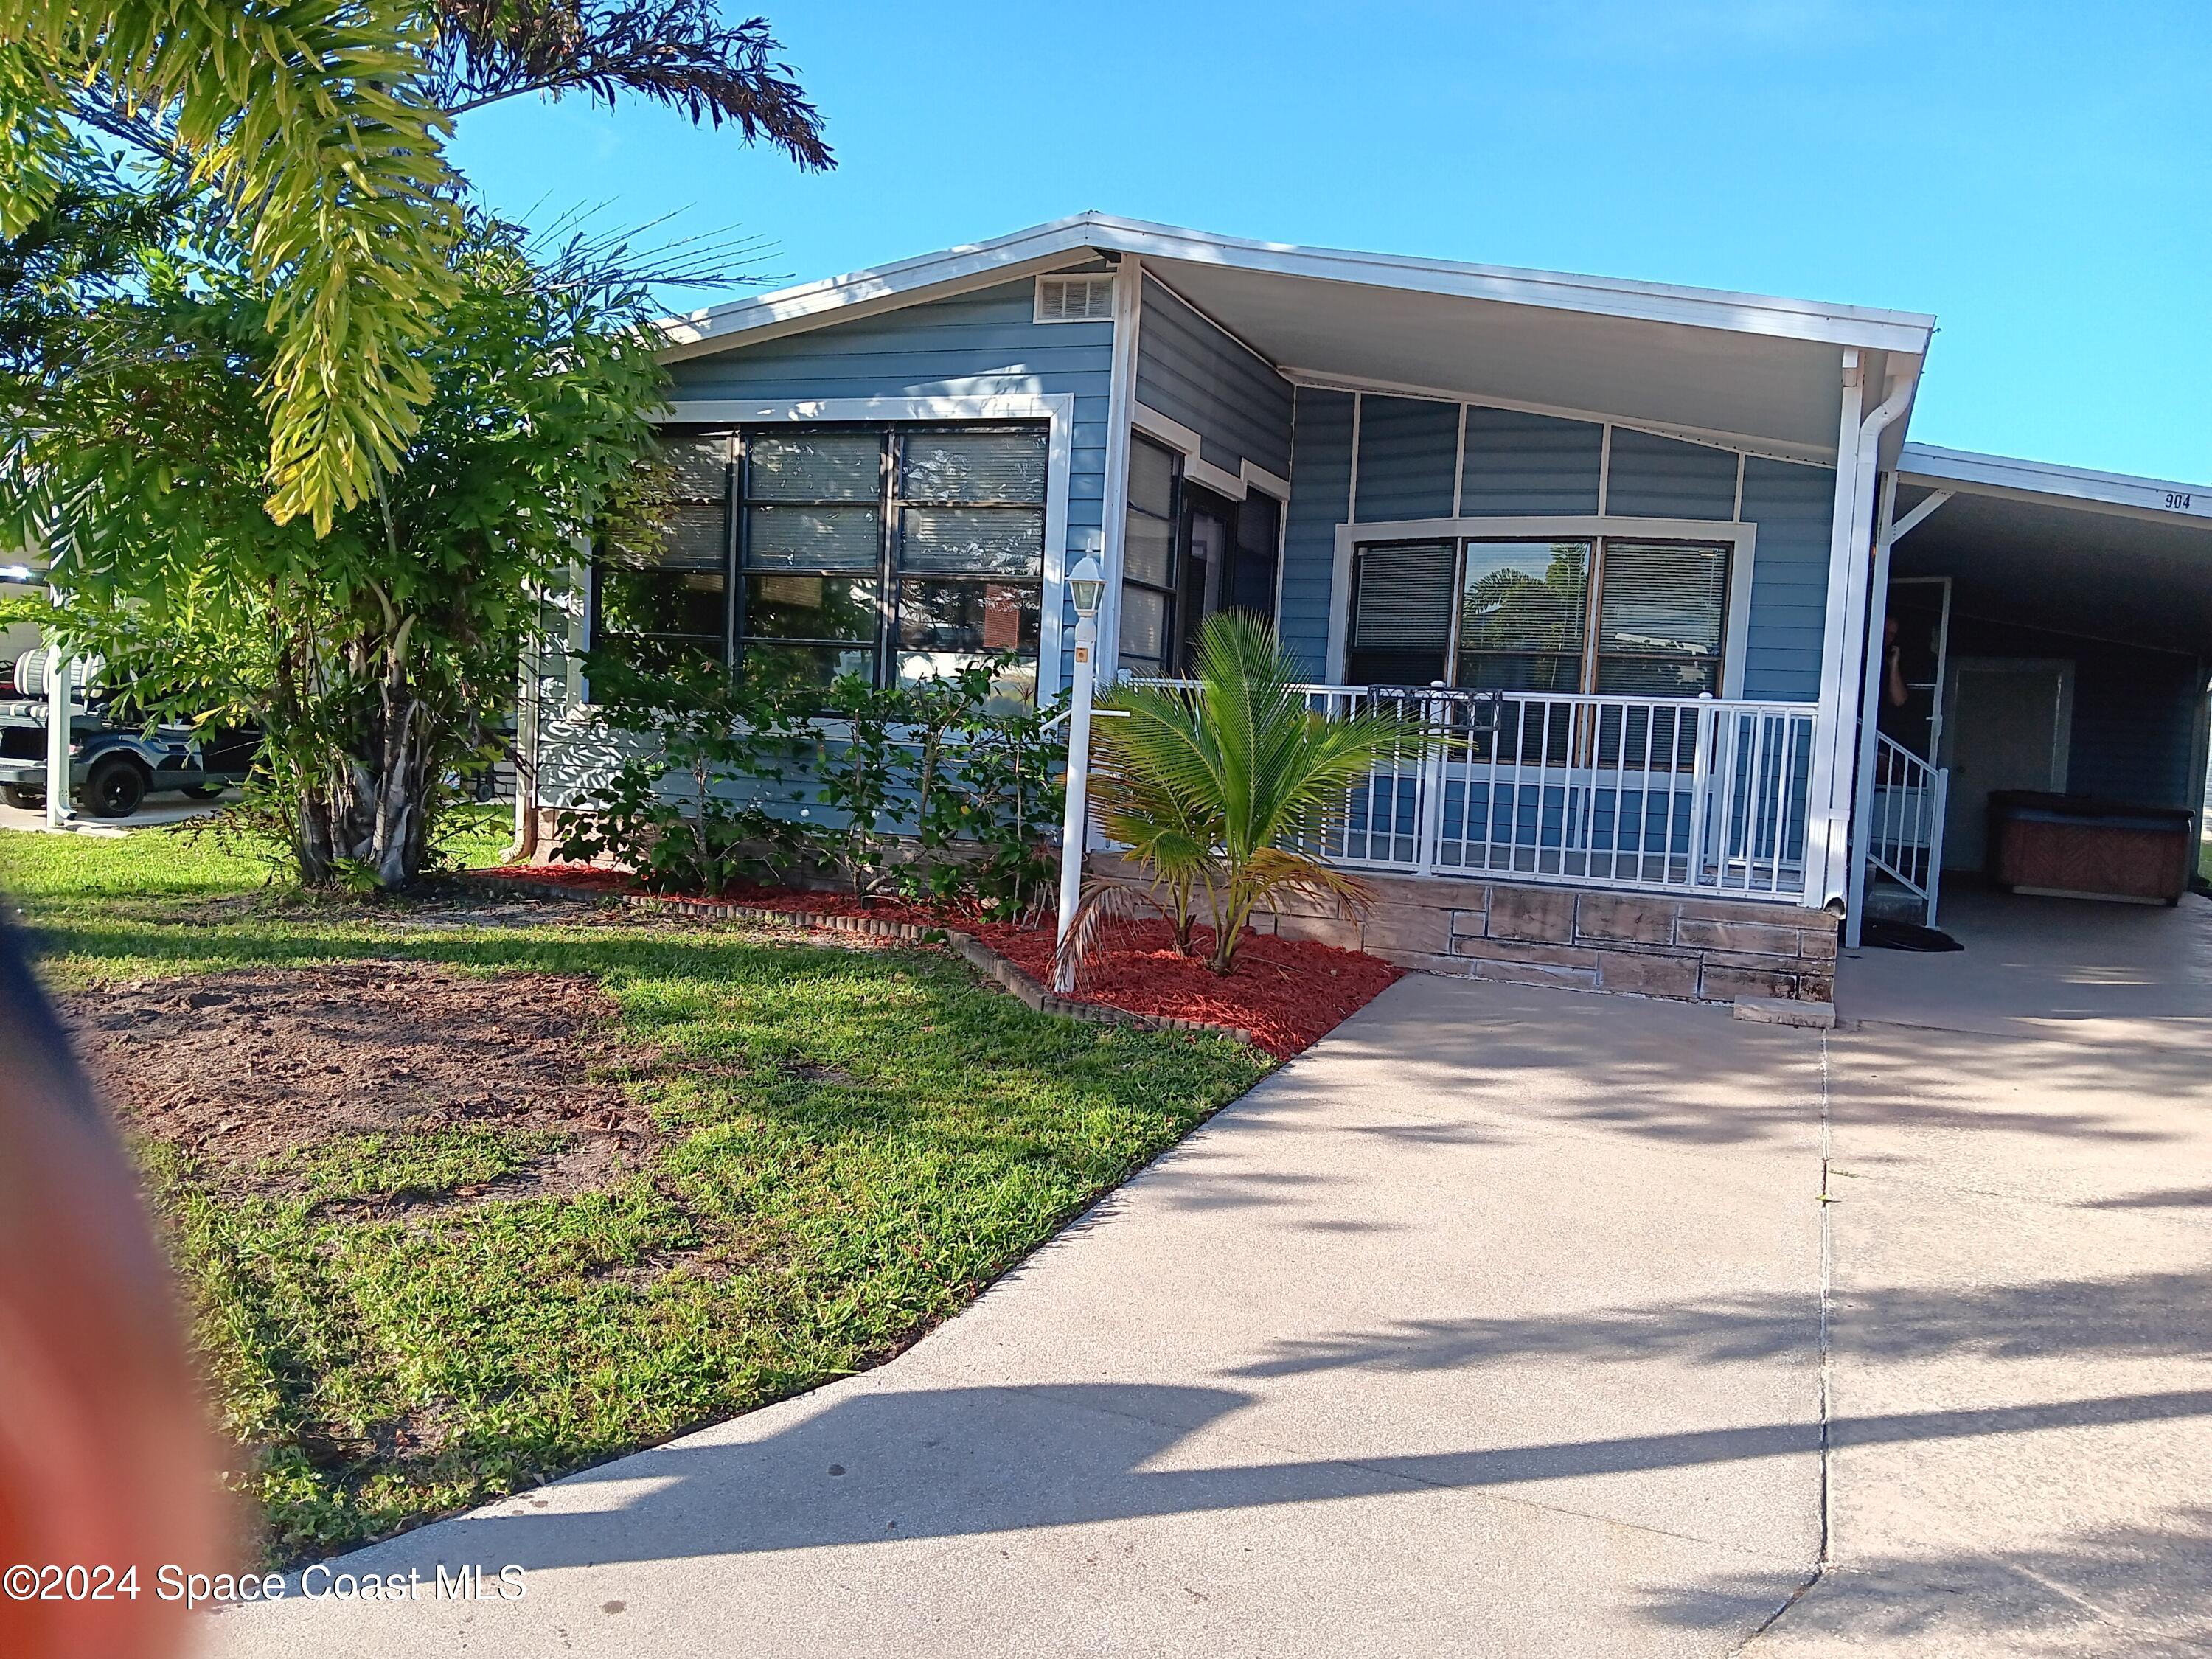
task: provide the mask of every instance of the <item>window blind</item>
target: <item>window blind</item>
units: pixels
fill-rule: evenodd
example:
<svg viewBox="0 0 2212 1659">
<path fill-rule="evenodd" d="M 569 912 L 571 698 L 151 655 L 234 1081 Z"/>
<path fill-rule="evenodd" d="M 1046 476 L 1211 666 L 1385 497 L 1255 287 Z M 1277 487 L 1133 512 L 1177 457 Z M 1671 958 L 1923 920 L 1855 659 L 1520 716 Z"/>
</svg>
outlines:
<svg viewBox="0 0 2212 1659">
<path fill-rule="evenodd" d="M 1456 544 L 1451 541 L 1364 544 L 1355 550 L 1353 604 L 1346 660 L 1346 677 L 1355 684 L 1425 685 L 1443 678 L 1449 646 Z"/>
</svg>

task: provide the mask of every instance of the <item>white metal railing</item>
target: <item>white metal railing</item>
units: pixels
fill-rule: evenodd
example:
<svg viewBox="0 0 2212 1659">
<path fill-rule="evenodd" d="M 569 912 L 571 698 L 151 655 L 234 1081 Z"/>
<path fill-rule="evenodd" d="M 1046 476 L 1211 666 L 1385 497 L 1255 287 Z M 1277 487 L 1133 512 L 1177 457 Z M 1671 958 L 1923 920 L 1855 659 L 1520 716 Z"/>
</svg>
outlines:
<svg viewBox="0 0 2212 1659">
<path fill-rule="evenodd" d="M 1885 735 L 1876 732 L 1870 813 L 1865 830 L 1868 864 L 1917 896 L 1923 903 L 1925 925 L 1935 926 L 1939 889 L 1949 774 Z"/>
<path fill-rule="evenodd" d="M 1300 688 L 1310 708 L 1332 717 L 1372 708 L 1405 717 L 1409 741 L 1350 791 L 1340 826 L 1316 851 L 1344 866 L 1419 874 L 1515 878 L 1545 883 L 1797 902 L 1803 897 L 1806 803 L 1817 714 L 1811 704 L 1314 684 Z"/>
</svg>

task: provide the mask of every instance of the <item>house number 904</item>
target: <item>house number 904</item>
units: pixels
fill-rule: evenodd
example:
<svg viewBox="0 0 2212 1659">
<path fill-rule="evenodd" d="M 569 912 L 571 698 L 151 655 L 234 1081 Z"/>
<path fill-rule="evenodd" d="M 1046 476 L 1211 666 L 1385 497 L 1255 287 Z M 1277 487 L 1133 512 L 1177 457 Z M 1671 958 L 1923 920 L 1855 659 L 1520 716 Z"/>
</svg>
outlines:
<svg viewBox="0 0 2212 1659">
<path fill-rule="evenodd" d="M 2169 491 L 2165 493 L 2165 505 L 2168 509 L 2193 510 L 2193 497 L 2190 493 Z"/>
</svg>

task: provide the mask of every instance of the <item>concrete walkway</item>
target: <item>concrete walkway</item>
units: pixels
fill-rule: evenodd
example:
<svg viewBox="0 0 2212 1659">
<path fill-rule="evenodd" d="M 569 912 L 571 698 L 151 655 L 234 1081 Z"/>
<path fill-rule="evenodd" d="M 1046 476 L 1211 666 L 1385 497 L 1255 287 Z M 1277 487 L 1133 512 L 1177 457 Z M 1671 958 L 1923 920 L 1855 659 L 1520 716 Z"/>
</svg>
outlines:
<svg viewBox="0 0 2212 1659">
<path fill-rule="evenodd" d="M 1732 1650 L 1808 1577 L 1820 1549 L 1820 1036 L 1732 1021 L 1723 1010 L 1414 976 L 1215 1120 L 945 1327 L 887 1367 L 348 1559 L 350 1572 L 520 1564 L 529 1593 L 510 1603 L 285 1604 L 225 1613 L 213 1625 L 220 1652 L 258 1656 L 686 1652 L 721 1655 L 1678 1655 Z"/>
</svg>

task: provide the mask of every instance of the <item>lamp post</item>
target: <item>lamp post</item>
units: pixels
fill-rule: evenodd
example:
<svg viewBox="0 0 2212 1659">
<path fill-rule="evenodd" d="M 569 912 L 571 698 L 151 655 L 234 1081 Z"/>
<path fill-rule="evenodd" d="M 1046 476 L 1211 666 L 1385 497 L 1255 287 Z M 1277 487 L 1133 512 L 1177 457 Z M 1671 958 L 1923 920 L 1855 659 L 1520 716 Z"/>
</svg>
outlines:
<svg viewBox="0 0 2212 1659">
<path fill-rule="evenodd" d="M 1097 635 L 1097 617 L 1105 585 L 1103 570 L 1096 556 L 1086 554 L 1070 573 L 1066 586 L 1077 616 L 1071 694 L 1068 755 L 1062 833 L 1056 943 L 1065 945 L 1080 898 L 1083 867 L 1087 842 L 1087 773 Z M 1054 990 L 1063 994 L 1073 989 L 1073 963 L 1062 956 L 1055 965 Z"/>
</svg>

